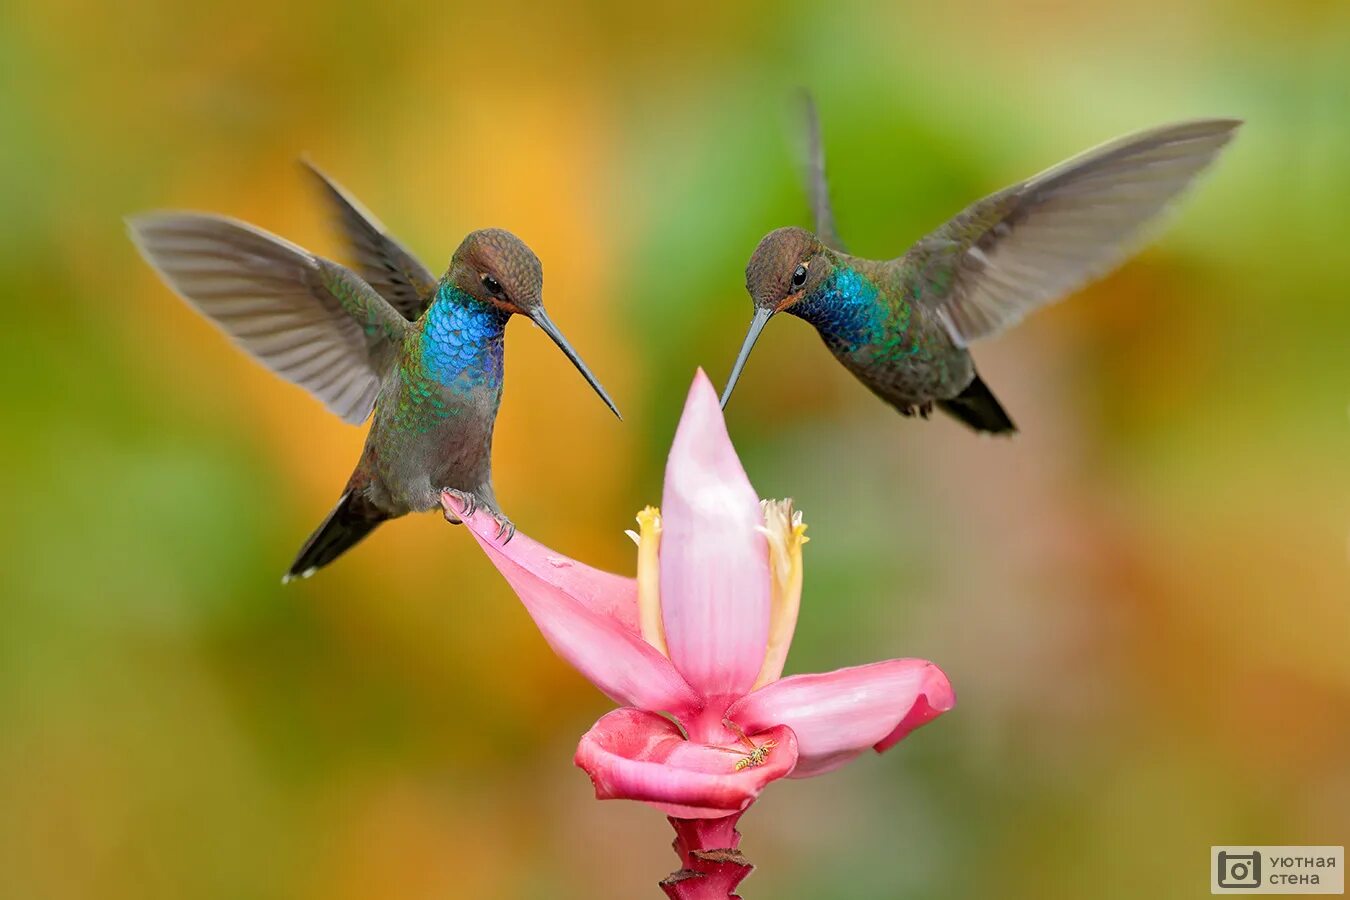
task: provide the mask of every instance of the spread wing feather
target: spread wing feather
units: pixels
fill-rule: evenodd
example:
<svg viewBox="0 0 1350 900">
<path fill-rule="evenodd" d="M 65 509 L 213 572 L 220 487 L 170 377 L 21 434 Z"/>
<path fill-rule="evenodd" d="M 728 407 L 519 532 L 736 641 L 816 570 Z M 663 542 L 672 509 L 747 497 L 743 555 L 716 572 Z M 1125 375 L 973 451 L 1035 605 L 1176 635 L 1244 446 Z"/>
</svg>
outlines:
<svg viewBox="0 0 1350 900">
<path fill-rule="evenodd" d="M 187 212 L 144 214 L 127 220 L 131 237 L 145 259 L 174 291 L 221 329 L 244 350 L 285 379 L 305 388 L 345 421 L 357 425 L 370 414 L 384 376 L 409 326 L 406 319 L 352 272 L 265 231 L 227 217 Z"/>
<path fill-rule="evenodd" d="M 300 163 L 313 175 L 329 204 L 340 229 L 350 248 L 357 273 L 408 320 L 414 321 L 420 317 L 433 298 L 438 281 L 426 267 L 390 235 L 383 224 L 353 196 L 305 158 Z"/>
<path fill-rule="evenodd" d="M 813 98 L 809 92 L 803 92 L 800 97 L 802 124 L 802 137 L 803 175 L 813 217 L 815 233 L 824 244 L 840 252 L 846 252 L 845 246 L 837 232 L 825 171 L 825 159 L 819 118 Z"/>
<path fill-rule="evenodd" d="M 962 345 L 999 333 L 1036 308 L 1056 300 L 1121 263 L 1137 246 L 1141 231 L 1207 167 L 1233 136 L 1241 121 L 1218 119 L 1177 123 L 1127 136 L 1089 151 L 1028 180 L 980 200 L 915 245 L 899 262 L 919 300 L 937 311 L 953 338 Z"/>
</svg>

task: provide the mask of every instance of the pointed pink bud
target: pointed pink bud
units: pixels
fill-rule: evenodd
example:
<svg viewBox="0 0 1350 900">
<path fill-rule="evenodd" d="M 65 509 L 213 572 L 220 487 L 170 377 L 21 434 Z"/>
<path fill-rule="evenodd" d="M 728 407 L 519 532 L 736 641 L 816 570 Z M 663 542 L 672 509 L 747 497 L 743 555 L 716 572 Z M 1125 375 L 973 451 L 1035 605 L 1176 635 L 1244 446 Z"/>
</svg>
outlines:
<svg viewBox="0 0 1350 900">
<path fill-rule="evenodd" d="M 881 753 L 915 729 L 955 706 L 955 697 L 947 677 L 934 663 L 918 659 L 898 659 L 821 674 L 797 675 L 769 684 L 733 704 L 726 715 L 749 731 L 780 723 L 789 726 L 797 736 L 800 758 L 792 777 L 809 777 L 835 769 L 872 747 Z"/>
<path fill-rule="evenodd" d="M 667 646 L 672 660 L 689 683 L 707 697 L 730 697 L 745 693 L 753 684 L 764 660 L 769 627 L 770 579 L 767 543 L 760 529 L 762 517 L 759 501 L 729 439 L 716 392 L 701 369 L 694 380 L 669 456 L 662 503 L 663 533 L 660 554 L 660 591 Z"/>
<path fill-rule="evenodd" d="M 752 750 L 742 744 L 715 746 L 688 741 L 672 721 L 657 714 L 633 708 L 621 708 L 602 717 L 581 739 L 574 762 L 590 776 L 599 799 L 628 799 L 645 801 L 677 818 L 716 818 L 741 811 L 755 799 L 766 784 L 790 773 L 797 760 L 796 740 L 789 728 L 773 727 L 749 734 L 749 740 L 763 751 L 757 765 L 743 763 Z"/>
<path fill-rule="evenodd" d="M 627 579 L 619 579 L 561 556 L 519 533 L 505 545 L 497 543 L 498 524 L 486 513 L 478 512 L 466 522 L 475 539 L 517 594 L 551 648 L 617 703 L 682 712 L 700 707 L 700 699 L 665 656 L 645 642 L 636 630 L 635 586 Z M 606 588 L 621 588 L 616 598 L 605 593 Z"/>
</svg>

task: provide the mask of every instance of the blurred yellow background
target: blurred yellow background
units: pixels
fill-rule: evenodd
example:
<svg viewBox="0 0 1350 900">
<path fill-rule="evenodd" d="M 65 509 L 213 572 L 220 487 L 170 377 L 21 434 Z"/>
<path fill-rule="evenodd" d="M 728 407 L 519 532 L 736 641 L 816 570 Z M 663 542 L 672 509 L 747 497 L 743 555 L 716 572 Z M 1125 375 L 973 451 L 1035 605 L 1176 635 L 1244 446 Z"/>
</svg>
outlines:
<svg viewBox="0 0 1350 900">
<path fill-rule="evenodd" d="M 283 589 L 277 578 L 337 496 L 364 436 L 246 359 L 161 285 L 124 238 L 122 216 L 153 207 L 191 207 L 235 215 L 329 255 L 339 246 L 294 158 L 307 151 L 439 272 L 465 231 L 493 224 L 517 231 L 544 260 L 548 308 L 626 413 L 619 425 L 538 330 L 512 324 L 496 459 L 498 496 L 523 532 L 596 565 L 632 572 L 631 514 L 659 497 L 664 455 L 694 367 L 724 380 L 750 314 L 742 267 L 763 231 L 808 222 L 783 121 L 795 85 L 817 92 L 840 228 L 858 253 L 891 256 L 970 201 L 1100 141 L 1175 117 L 1239 115 L 1249 124 L 1153 247 L 1110 278 L 975 351 L 983 373 L 1023 430 L 1014 441 L 977 440 L 951 421 L 903 421 L 851 380 L 801 321 L 771 324 L 728 411 L 732 435 L 761 494 L 795 496 L 811 527 L 802 618 L 790 673 L 913 654 L 940 662 L 958 689 L 957 709 L 894 751 L 818 781 L 777 783 L 743 821 L 751 898 L 1176 898 L 1205 896 L 1211 843 L 1350 844 L 1350 5 L 1343 2 L 754 3 L 479 5 L 240 0 L 199 4 L 9 1 L 0 6 L 0 284 L 7 295 L 0 337 L 5 503 L 0 555 L 0 895 L 17 898 L 649 898 L 676 861 L 663 817 L 639 804 L 597 803 L 570 754 L 608 702 L 549 653 L 510 591 L 464 533 L 429 515 L 397 520 L 315 579 Z"/>
</svg>

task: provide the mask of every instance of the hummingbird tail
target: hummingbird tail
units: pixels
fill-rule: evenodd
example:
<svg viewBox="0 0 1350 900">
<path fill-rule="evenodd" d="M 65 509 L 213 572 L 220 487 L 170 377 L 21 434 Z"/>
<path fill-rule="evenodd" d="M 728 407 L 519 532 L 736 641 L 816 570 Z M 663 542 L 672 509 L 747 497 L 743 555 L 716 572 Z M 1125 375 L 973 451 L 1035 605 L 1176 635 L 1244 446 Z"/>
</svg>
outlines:
<svg viewBox="0 0 1350 900">
<path fill-rule="evenodd" d="M 388 517 L 355 491 L 349 489 L 325 519 L 306 541 L 282 581 L 285 583 L 297 578 L 306 578 L 333 561 L 360 541 Z"/>
<path fill-rule="evenodd" d="M 954 399 L 937 402 L 942 410 L 976 431 L 995 434 L 1011 434 L 1016 432 L 1017 428 L 997 399 L 977 374 L 969 385 Z"/>
</svg>

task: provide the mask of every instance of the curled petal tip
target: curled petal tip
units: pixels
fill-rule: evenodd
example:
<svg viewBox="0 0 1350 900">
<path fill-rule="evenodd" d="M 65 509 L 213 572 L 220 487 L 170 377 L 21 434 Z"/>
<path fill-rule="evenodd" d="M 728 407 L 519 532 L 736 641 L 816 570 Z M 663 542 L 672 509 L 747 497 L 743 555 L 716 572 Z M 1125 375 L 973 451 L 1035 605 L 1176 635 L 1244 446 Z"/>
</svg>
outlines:
<svg viewBox="0 0 1350 900">
<path fill-rule="evenodd" d="M 673 722 L 659 715 L 639 709 L 621 708 L 601 717 L 580 742 L 573 762 L 590 776 L 598 799 L 625 799 L 645 801 L 678 818 L 719 818 L 744 810 L 770 781 L 790 775 L 797 761 L 797 740 L 791 729 L 780 725 L 749 736 L 764 751 L 757 765 L 742 764 L 747 755 L 738 748 L 709 745 L 687 740 Z"/>
<path fill-rule="evenodd" d="M 886 751 L 915 730 L 954 708 L 956 702 L 955 693 L 945 673 L 936 664 L 928 663 L 923 674 L 923 685 L 913 705 L 905 716 L 888 735 L 873 747 L 878 753 Z"/>
</svg>

